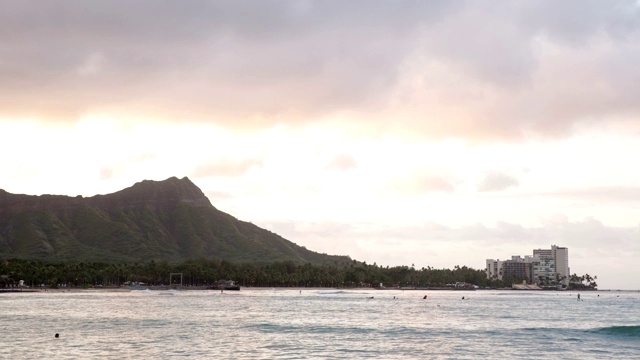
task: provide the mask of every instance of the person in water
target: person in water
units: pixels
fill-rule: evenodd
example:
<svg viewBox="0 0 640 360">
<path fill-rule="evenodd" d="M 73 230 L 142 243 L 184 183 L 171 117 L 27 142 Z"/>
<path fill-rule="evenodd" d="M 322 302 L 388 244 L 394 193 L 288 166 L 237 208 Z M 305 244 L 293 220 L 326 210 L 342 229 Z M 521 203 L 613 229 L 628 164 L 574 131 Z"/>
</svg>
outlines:
<svg viewBox="0 0 640 360">
<path fill-rule="evenodd" d="M 577 300 L 580 301 L 580 294 L 577 295 Z"/>
<path fill-rule="evenodd" d="M 59 338 L 59 334 L 57 332 L 55 335 L 55 338 Z"/>
</svg>

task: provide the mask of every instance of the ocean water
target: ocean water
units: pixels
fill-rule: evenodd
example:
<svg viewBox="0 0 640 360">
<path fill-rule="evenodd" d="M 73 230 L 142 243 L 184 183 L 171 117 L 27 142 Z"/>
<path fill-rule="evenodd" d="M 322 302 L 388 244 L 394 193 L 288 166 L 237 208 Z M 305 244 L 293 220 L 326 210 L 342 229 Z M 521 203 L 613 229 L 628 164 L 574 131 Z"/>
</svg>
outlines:
<svg viewBox="0 0 640 360">
<path fill-rule="evenodd" d="M 579 302 L 575 292 L 477 291 L 320 290 L 243 289 L 239 292 L 199 291 L 106 291 L 15 293 L 0 294 L 0 359 L 163 359 L 181 358 L 276 359 L 356 359 L 360 358 L 399 359 L 636 359 L 640 358 L 640 292 L 583 292 Z"/>
</svg>

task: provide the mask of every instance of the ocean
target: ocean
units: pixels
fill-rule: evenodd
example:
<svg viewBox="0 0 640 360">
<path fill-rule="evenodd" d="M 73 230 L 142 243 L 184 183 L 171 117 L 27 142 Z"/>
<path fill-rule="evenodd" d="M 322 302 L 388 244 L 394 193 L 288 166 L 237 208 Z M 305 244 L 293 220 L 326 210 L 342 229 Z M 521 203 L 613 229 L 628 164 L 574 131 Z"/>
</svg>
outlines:
<svg viewBox="0 0 640 360">
<path fill-rule="evenodd" d="M 440 291 L 280 289 L 243 289 L 239 291 L 160 291 L 144 290 L 122 291 L 92 290 L 68 292 L 0 293 L 0 359 L 171 359 L 175 358 L 280 359 L 545 359 L 640 359 L 640 293 L 619 291 L 582 292 L 578 301 L 577 292 L 505 291 Z"/>
</svg>

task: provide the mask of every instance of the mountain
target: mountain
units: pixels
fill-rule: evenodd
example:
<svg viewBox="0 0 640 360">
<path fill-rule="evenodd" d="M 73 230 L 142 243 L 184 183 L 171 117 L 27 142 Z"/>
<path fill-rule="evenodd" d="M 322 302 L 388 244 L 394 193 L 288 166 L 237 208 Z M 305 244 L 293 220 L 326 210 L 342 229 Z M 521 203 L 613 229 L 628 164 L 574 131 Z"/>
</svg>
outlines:
<svg viewBox="0 0 640 360">
<path fill-rule="evenodd" d="M 0 258 L 13 258 L 58 261 L 139 261 L 156 260 L 179 261 L 198 258 L 218 259 L 236 262 L 249 262 L 261 264 L 277 261 L 292 261 L 299 264 L 306 263 L 317 264 L 352 261 L 348 256 L 332 256 L 311 251 L 258 226 L 237 219 L 215 208 L 201 190 L 186 177 L 181 179 L 173 177 L 163 181 L 143 181 L 116 193 L 85 198 L 81 196 L 73 197 L 54 195 L 35 196 L 15 194 L 0 190 Z"/>
</svg>

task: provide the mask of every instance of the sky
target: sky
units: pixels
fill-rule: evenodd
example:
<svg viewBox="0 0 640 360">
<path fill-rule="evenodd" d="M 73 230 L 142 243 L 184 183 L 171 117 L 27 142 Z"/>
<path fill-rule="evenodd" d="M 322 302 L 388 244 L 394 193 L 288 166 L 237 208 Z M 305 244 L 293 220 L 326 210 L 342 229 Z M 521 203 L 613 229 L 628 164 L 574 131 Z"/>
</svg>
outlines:
<svg viewBox="0 0 640 360">
<path fill-rule="evenodd" d="M 452 268 L 456 265 L 484 269 L 486 259 L 505 259 L 555 245 L 568 247 L 570 273 L 597 275 L 600 289 L 640 289 L 640 112 L 640 1 L 632 1 L 264 1 L 125 1 L 89 2 L 80 0 L 55 2 L 6 2 L 0 15 L 0 188 L 14 194 L 88 196 L 115 192 L 140 181 L 187 177 L 200 187 L 216 208 L 269 230 L 316 252 L 344 255 L 376 265 Z"/>
</svg>

